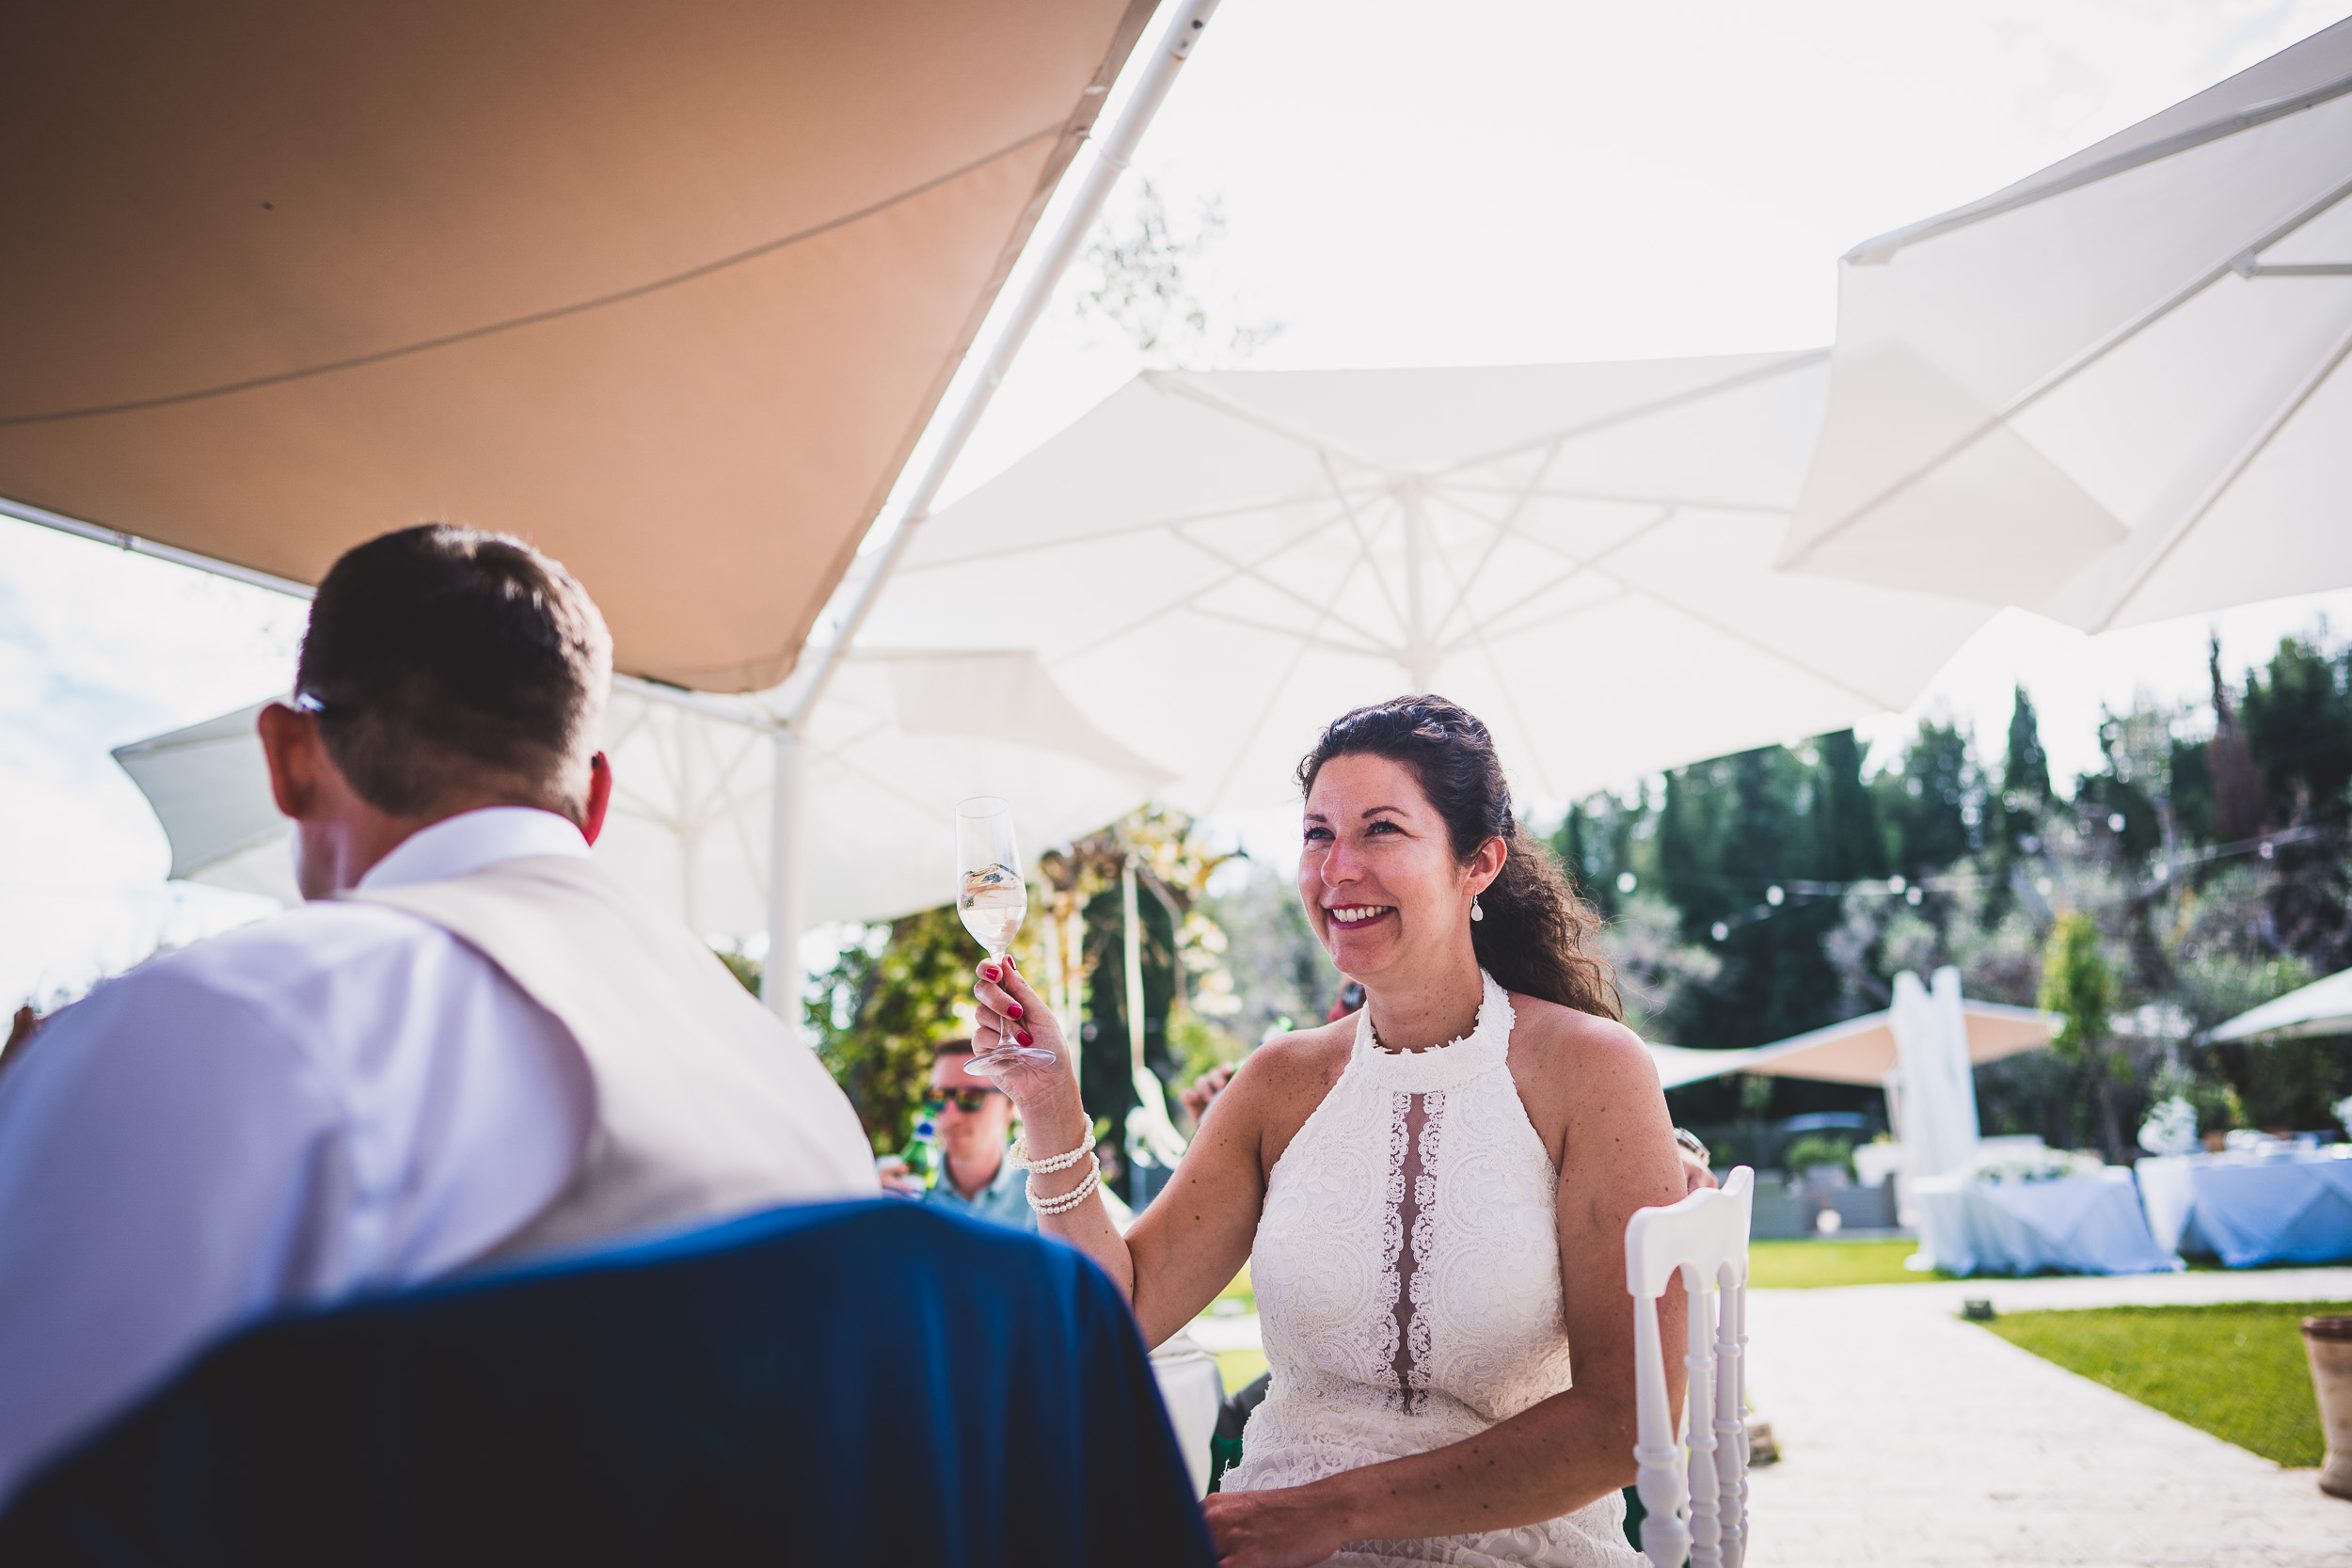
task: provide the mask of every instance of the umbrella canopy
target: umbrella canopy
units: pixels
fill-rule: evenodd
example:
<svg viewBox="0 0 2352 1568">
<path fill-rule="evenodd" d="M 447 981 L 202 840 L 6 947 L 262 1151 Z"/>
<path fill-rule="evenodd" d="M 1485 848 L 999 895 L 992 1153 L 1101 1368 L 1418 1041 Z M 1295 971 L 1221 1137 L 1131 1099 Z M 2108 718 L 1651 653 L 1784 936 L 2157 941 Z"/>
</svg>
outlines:
<svg viewBox="0 0 2352 1568">
<path fill-rule="evenodd" d="M 1811 572 L 2024 605 L 2091 631 L 2352 582 L 2352 21 L 2347 21 L 1997 194 L 1862 245 L 1842 260 L 1835 378 L 1822 439 L 1781 561 Z"/>
<path fill-rule="evenodd" d="M 0 254 L 0 492 L 23 514 L 100 525 L 265 575 L 310 583 L 348 546 L 389 528 L 437 517 L 524 533 L 580 575 L 611 621 L 622 669 L 710 690 L 755 689 L 780 680 L 891 486 L 1152 9 L 1150 0 L 1007 0 L 981 8 L 926 0 L 698 0 L 675 6 L 421 0 L 403 6 L 126 3 L 14 10 L 0 72 L 11 123 L 0 190 L 14 239 Z"/>
<path fill-rule="evenodd" d="M 2324 978 L 2232 1019 L 2211 1031 L 2204 1038 L 2213 1042 L 2259 1039 L 2266 1040 L 2352 1034 L 2352 969 Z"/>
<path fill-rule="evenodd" d="M 1036 647 L 1059 684 L 1100 728 L 1178 775 L 1162 798 L 1198 813 L 1295 800 L 1291 771 L 1322 725 L 1346 708 L 1409 691 L 1441 690 L 1488 721 L 1522 790 L 1559 800 L 1648 769 L 1833 728 L 1907 702 L 1990 610 L 1954 599 L 1788 576 L 1771 569 L 1818 428 L 1828 367 L 1820 352 L 1547 367 L 1253 373 L 1148 372 L 1029 457 L 926 524 L 874 604 L 867 635 L 895 647 L 1004 638 Z"/>
<path fill-rule="evenodd" d="M 1899 1064 L 1892 1008 L 1865 1015 L 1766 1046 L 1741 1050 L 1711 1051 L 1652 1044 L 1649 1049 L 1666 1088 L 1733 1073 L 1751 1073 L 1881 1087 Z M 1961 1004 L 1971 1068 L 2047 1045 L 2063 1022 L 2062 1016 L 2034 1009 L 1964 999 Z"/>
<path fill-rule="evenodd" d="M 1089 726 L 1029 653 L 862 657 L 846 665 L 809 722 L 811 813 L 822 829 L 809 837 L 808 907 L 815 921 L 885 919 L 947 902 L 954 893 L 954 802 L 974 794 L 997 794 L 1013 802 L 1024 849 L 1029 853 L 1103 826 L 1143 802 L 1166 775 Z M 766 929 L 772 740 L 769 730 L 623 689 L 611 701 L 605 747 L 615 767 L 615 798 L 596 858 L 636 893 L 706 935 L 741 936 Z M 170 876 L 296 901 L 285 822 L 274 810 L 254 723 L 260 705 L 119 749 L 114 755 L 148 797 L 172 845 Z M 1009 742 L 981 733 L 976 715 L 1019 713 L 1024 741 Z"/>
</svg>

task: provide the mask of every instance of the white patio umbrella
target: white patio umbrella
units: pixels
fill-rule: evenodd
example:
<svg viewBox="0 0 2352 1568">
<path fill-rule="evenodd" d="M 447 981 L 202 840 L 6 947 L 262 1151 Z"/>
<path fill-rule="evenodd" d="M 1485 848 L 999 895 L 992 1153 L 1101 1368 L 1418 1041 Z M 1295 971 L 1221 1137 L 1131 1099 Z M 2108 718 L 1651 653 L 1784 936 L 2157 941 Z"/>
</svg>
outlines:
<svg viewBox="0 0 2352 1568">
<path fill-rule="evenodd" d="M 2268 1040 L 2336 1035 L 2352 1035 L 2352 969 L 2328 976 L 2250 1010 L 2216 1027 L 2204 1037 L 2210 1042 L 2260 1039 Z"/>
<path fill-rule="evenodd" d="M 1262 373 L 1148 372 L 1029 457 L 928 523 L 876 597 L 866 635 L 895 647 L 1002 638 L 1035 646 L 1071 698 L 1104 731 L 1178 775 L 1161 797 L 1198 813 L 1293 800 L 1292 768 L 1323 724 L 1349 707 L 1411 691 L 1437 690 L 1464 704 L 1491 725 L 1522 793 L 1557 801 L 1658 767 L 1834 728 L 1906 703 L 1990 610 L 1947 597 L 1778 574 L 1772 567 L 1817 429 L 1827 380 L 1825 356 L 1816 352 L 1566 366 Z"/>
<path fill-rule="evenodd" d="M 1167 775 L 1094 730 L 1058 691 L 1033 654 L 864 656 L 846 662 L 809 722 L 808 907 L 815 921 L 883 919 L 945 903 L 953 895 L 954 802 L 974 794 L 999 794 L 1012 802 L 1025 850 L 1030 853 L 1104 825 L 1144 801 Z M 596 855 L 628 886 L 707 936 L 741 936 L 766 929 L 773 739 L 766 730 L 626 689 L 614 692 L 605 743 L 617 777 L 614 804 Z M 294 900 L 286 826 L 273 807 L 253 723 L 260 705 L 119 749 L 115 754 L 153 805 L 174 850 L 169 876 Z M 976 715 L 1021 714 L 1020 743 L 981 734 Z"/>
<path fill-rule="evenodd" d="M 2092 631 L 2352 582 L 2352 21 L 2347 21 L 1999 193 L 1862 245 L 1843 259 L 1829 418 L 1781 562 L 1808 572 L 2023 605 Z"/>
</svg>

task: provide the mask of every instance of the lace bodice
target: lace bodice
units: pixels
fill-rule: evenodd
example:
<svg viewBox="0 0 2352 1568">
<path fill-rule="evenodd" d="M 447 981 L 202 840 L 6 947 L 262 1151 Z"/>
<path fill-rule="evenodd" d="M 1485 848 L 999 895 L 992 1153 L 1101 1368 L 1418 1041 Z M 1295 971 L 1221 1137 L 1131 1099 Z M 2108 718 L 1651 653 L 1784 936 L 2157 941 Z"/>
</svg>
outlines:
<svg viewBox="0 0 2352 1568">
<path fill-rule="evenodd" d="M 1489 975 L 1472 1033 L 1439 1048 L 1406 1054 L 1377 1049 L 1365 1012 L 1346 1069 L 1272 1170 L 1252 1253 L 1252 1276 L 1272 1379 L 1269 1395 L 1246 1429 L 1243 1461 L 1225 1485 L 1237 1491 L 1280 1487 L 1463 1440 L 1570 1386 L 1555 1212 L 1557 1171 L 1522 1106 L 1506 1061 L 1514 1016 L 1508 996 Z M 1427 1541 L 1355 1543 L 1337 1561 L 1630 1565 L 1639 1561 L 1622 1536 L 1622 1504 L 1613 1497 L 1572 1515 L 1519 1529 Z"/>
</svg>

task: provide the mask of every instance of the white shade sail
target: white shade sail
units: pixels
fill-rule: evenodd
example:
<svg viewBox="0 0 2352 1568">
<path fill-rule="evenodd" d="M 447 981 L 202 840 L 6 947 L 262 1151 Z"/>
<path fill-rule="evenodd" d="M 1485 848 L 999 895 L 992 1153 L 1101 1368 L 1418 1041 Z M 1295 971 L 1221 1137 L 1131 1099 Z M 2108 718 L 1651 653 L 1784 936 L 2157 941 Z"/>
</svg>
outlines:
<svg viewBox="0 0 2352 1568">
<path fill-rule="evenodd" d="M 2345 970 L 2310 984 L 2218 1025 L 2205 1037 L 2210 1041 L 2276 1039 L 2352 1034 L 2352 970 Z"/>
<path fill-rule="evenodd" d="M 2352 579 L 2352 21 L 2346 21 L 2001 193 L 1855 248 L 1839 266 L 1839 323 L 1828 419 L 1781 562 L 1812 573 L 2022 605 L 2092 631 L 2350 583 Z"/>
<path fill-rule="evenodd" d="M 848 663 L 809 721 L 808 908 L 813 921 L 884 919 L 946 903 L 953 895 L 955 801 L 975 794 L 998 794 L 1013 801 L 1024 851 L 1030 854 L 1114 820 L 1145 800 L 1167 775 L 1092 729 L 1058 690 L 1033 655 L 1016 651 L 976 655 L 864 656 Z M 707 936 L 743 936 L 765 929 L 773 736 L 761 728 L 622 689 L 610 705 L 606 744 L 616 776 L 614 804 L 595 853 L 627 886 Z M 152 804 L 173 847 L 171 876 L 294 901 L 286 824 L 274 810 L 254 723 L 258 705 L 119 749 L 115 754 Z M 1018 715 L 1025 741 L 1011 743 L 981 733 L 977 715 Z"/>
<path fill-rule="evenodd" d="M 1893 1008 L 1857 1017 L 1766 1046 L 1738 1050 L 1705 1050 L 1653 1044 L 1648 1047 L 1666 1088 L 1735 1073 L 1750 1073 L 1880 1087 L 1899 1064 Z M 1961 1004 L 1971 1067 L 2046 1046 L 2063 1022 L 2061 1015 L 2006 1005 L 1963 999 Z"/>
<path fill-rule="evenodd" d="M 1908 702 L 1989 610 L 1947 597 L 1777 574 L 1772 568 L 1820 421 L 1828 368 L 1820 352 L 1545 367 L 1254 373 L 1152 372 L 1138 378 L 1031 456 L 927 523 L 878 599 L 866 635 L 896 648 L 985 641 L 997 634 L 1036 649 L 1072 700 L 1104 731 L 1177 775 L 1161 798 L 1198 813 L 1295 800 L 1292 770 L 1323 724 L 1348 708 L 1411 691 L 1442 691 L 1487 721 L 1522 794 L 1556 801 L 1661 767 L 1834 728 Z"/>
</svg>

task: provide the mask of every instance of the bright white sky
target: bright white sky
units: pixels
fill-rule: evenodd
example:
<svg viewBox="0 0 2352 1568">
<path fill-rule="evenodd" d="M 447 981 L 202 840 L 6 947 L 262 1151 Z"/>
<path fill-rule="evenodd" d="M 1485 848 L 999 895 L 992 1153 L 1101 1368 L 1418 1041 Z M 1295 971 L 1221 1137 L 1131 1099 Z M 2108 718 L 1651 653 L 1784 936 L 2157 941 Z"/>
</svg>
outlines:
<svg viewBox="0 0 2352 1568">
<path fill-rule="evenodd" d="M 1288 329 L 1248 363 L 1269 369 L 1565 361 L 1801 348 L 1833 337 L 1836 258 L 1859 241 L 1984 195 L 2352 13 L 2348 0 L 1947 0 L 1931 7 L 1870 0 L 1668 0 L 1632 7 L 1584 0 L 1455 0 L 1441 8 L 1385 0 L 1227 0 L 1136 160 L 1182 218 L 1207 198 L 1222 198 L 1228 236 L 1213 254 L 1207 292 L 1245 319 L 1280 319 Z M 18 524 L 0 522 L 0 1001 L 73 990 L 154 944 L 251 914 L 251 900 L 165 884 L 166 843 L 107 748 L 250 702 L 287 685 L 301 606 Z M 2206 621 L 2148 627 L 2094 640 L 2013 611 L 1997 619 L 1940 674 L 1919 707 L 1954 712 L 1997 747 L 2014 679 L 2033 690 L 2058 774 L 2092 766 L 2099 705 L 2202 691 Z M 1024 454 L 1128 378 L 1136 363 L 1059 308 L 1017 368 L 950 484 L 950 499 Z M 2216 619 L 2233 673 L 2321 612 L 2352 626 L 2352 592 L 2235 610 Z M 1267 825 L 1248 834 L 1270 852 L 1290 836 Z M 1871 727 L 1882 742 L 1908 728 L 1894 718 Z"/>
</svg>

